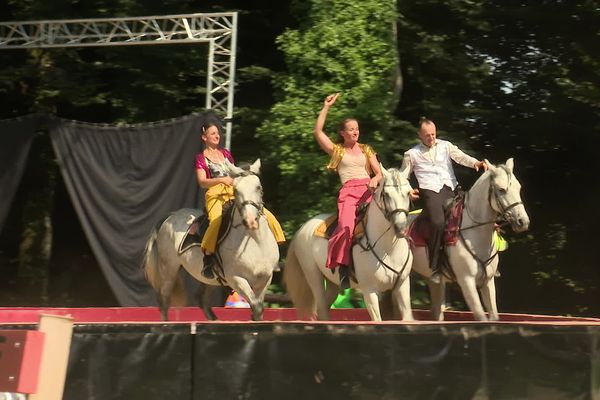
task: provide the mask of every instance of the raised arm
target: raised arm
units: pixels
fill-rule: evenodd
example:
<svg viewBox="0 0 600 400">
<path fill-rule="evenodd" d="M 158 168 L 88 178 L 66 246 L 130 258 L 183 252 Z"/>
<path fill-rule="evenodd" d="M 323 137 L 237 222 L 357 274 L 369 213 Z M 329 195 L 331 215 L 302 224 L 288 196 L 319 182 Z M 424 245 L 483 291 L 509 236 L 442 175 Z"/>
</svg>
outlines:
<svg viewBox="0 0 600 400">
<path fill-rule="evenodd" d="M 333 143 L 323 130 L 324 125 L 326 120 L 329 109 L 335 102 L 339 95 L 339 93 L 335 93 L 337 94 L 327 96 L 324 102 L 323 107 L 320 112 L 315 125 L 313 133 L 316 140 L 320 147 L 329 155 L 331 155 L 333 151 L 334 145 Z"/>
</svg>

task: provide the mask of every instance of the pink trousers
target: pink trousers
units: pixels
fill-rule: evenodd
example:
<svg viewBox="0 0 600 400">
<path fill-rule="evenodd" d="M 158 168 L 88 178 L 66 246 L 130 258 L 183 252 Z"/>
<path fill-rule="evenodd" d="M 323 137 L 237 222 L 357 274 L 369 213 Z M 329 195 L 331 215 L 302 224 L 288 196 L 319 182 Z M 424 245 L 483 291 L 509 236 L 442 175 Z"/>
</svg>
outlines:
<svg viewBox="0 0 600 400">
<path fill-rule="evenodd" d="M 332 269 L 340 265 L 349 265 L 351 258 L 352 238 L 356 222 L 356 212 L 358 205 L 371 200 L 371 193 L 368 189 L 369 178 L 364 179 L 355 179 L 347 181 L 342 187 L 339 192 L 338 199 L 338 225 L 328 242 L 328 254 L 326 266 Z"/>
</svg>

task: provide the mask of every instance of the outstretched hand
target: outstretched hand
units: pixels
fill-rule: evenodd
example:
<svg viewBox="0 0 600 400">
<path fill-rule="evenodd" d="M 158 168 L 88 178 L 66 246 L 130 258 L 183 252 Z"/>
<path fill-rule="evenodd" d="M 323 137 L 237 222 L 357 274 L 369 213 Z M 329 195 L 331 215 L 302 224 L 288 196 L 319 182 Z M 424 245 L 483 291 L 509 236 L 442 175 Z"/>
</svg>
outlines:
<svg viewBox="0 0 600 400">
<path fill-rule="evenodd" d="M 477 171 L 479 171 L 480 168 L 483 168 L 484 171 L 486 171 L 488 170 L 488 166 L 486 162 L 484 161 L 477 161 L 474 165 L 474 169 Z"/>
<path fill-rule="evenodd" d="M 416 189 L 412 189 L 409 193 L 409 196 L 412 201 L 415 201 L 419 199 L 419 190 L 418 188 L 414 188 Z"/>
<path fill-rule="evenodd" d="M 325 99 L 324 104 L 325 107 L 329 107 L 333 105 L 337 99 L 339 95 L 339 93 L 335 93 L 335 94 L 330 95 Z"/>
</svg>

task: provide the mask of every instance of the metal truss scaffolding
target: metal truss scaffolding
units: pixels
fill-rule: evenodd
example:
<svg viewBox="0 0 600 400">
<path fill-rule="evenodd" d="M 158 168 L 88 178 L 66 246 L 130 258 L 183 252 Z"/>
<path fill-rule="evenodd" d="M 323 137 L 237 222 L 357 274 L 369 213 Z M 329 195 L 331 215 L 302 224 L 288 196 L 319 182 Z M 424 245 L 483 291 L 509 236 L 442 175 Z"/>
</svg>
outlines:
<svg viewBox="0 0 600 400">
<path fill-rule="evenodd" d="M 233 109 L 237 27 L 237 12 L 228 13 L 203 13 L 179 15 L 120 18 L 7 22 L 0 22 L 0 49 L 54 48 L 141 45 L 159 45 L 189 43 L 208 43 L 209 49 L 207 71 L 206 100 L 205 106 L 225 116 L 226 126 L 226 137 L 225 146 L 230 149 L 231 141 L 231 121 Z"/>
</svg>

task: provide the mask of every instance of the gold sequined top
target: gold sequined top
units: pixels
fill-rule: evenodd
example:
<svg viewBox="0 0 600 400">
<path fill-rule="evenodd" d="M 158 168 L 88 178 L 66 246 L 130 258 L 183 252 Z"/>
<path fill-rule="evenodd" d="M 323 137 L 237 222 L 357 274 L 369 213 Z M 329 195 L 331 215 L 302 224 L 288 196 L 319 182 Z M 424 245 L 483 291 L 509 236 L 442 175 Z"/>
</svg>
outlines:
<svg viewBox="0 0 600 400">
<path fill-rule="evenodd" d="M 330 161 L 326 167 L 329 170 L 337 172 L 337 168 L 339 164 L 345 153 L 344 147 L 340 144 L 334 144 L 333 150 Z M 377 154 L 372 147 L 366 144 L 360 144 L 359 142 L 359 146 L 366 158 L 366 165 L 365 167 L 369 175 L 372 175 L 373 173 L 371 166 L 369 162 L 370 157 Z"/>
</svg>

